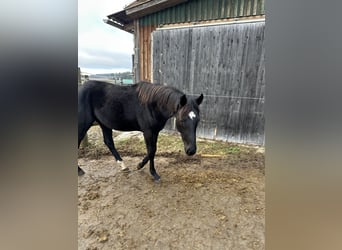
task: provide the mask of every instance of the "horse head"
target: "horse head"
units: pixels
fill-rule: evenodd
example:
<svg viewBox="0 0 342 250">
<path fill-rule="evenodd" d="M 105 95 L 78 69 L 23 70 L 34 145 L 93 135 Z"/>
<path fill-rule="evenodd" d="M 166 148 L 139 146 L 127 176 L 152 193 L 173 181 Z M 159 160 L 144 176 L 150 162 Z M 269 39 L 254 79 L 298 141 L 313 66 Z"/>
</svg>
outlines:
<svg viewBox="0 0 342 250">
<path fill-rule="evenodd" d="M 176 115 L 176 126 L 177 130 L 181 133 L 181 137 L 183 141 L 185 153 L 190 156 L 195 154 L 197 149 L 196 146 L 196 131 L 199 120 L 200 122 L 199 106 L 203 100 L 203 94 L 196 98 L 191 98 L 184 95 L 180 98 L 179 109 Z"/>
</svg>

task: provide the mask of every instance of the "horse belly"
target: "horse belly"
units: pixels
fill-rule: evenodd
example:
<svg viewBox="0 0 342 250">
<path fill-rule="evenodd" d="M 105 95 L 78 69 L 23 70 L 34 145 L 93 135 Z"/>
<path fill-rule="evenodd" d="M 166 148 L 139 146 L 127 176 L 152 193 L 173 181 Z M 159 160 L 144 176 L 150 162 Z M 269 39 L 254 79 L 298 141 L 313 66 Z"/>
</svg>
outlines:
<svg viewBox="0 0 342 250">
<path fill-rule="evenodd" d="M 136 121 L 128 120 L 121 120 L 113 123 L 112 129 L 123 131 L 140 131 L 140 127 Z"/>
<path fill-rule="evenodd" d="M 96 116 L 98 119 L 100 123 L 109 128 L 122 131 L 129 131 L 140 130 L 140 127 L 138 123 L 133 114 L 127 114 L 120 112 L 111 112 L 111 115 L 105 115 L 100 111 L 96 112 L 95 111 Z"/>
</svg>

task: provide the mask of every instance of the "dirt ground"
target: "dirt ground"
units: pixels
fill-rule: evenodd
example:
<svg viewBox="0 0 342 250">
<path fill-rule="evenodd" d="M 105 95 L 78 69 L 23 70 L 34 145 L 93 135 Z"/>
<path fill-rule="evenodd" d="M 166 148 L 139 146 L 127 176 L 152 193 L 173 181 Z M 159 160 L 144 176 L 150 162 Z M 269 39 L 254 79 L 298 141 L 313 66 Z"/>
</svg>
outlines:
<svg viewBox="0 0 342 250">
<path fill-rule="evenodd" d="M 122 139 L 123 143 L 115 143 L 125 162 L 132 170 L 128 173 L 123 173 L 109 152 L 102 144 L 102 138 L 98 128 L 92 127 L 88 134 L 91 146 L 80 150 L 78 163 L 87 173 L 78 179 L 78 248 L 82 250 L 109 249 L 216 249 L 265 249 L 265 183 L 264 150 L 259 147 L 202 140 L 197 141 L 198 153 L 191 157 L 185 156 L 179 136 L 163 135 L 155 159 L 156 170 L 161 177 L 160 183 L 155 183 L 149 172 L 148 164 L 141 170 L 135 170 L 144 155 L 143 148 L 137 148 L 138 143 L 143 146 L 141 135 L 134 135 L 134 138 Z M 177 140 L 176 148 L 169 147 Z"/>
</svg>

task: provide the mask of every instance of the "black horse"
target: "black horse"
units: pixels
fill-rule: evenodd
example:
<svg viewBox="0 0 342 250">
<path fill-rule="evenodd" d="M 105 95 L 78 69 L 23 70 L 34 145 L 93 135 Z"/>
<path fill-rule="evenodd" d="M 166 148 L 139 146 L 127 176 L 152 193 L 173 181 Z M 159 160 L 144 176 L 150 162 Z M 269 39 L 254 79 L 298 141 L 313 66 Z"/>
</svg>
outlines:
<svg viewBox="0 0 342 250">
<path fill-rule="evenodd" d="M 115 148 L 112 136 L 112 129 L 123 131 L 142 131 L 147 149 L 147 154 L 142 161 L 138 165 L 138 169 L 143 168 L 146 163 L 150 160 L 150 172 L 155 181 L 159 181 L 160 177 L 157 173 L 154 166 L 154 159 L 157 147 L 157 138 L 159 133 L 164 127 L 168 119 L 174 116 L 176 117 L 176 126 L 181 135 L 184 145 L 184 149 L 187 155 L 192 155 L 196 153 L 196 130 L 199 120 L 199 106 L 203 99 L 203 93 L 197 98 L 190 98 L 176 88 L 144 82 L 127 86 L 121 86 L 99 81 L 88 81 L 81 86 L 78 91 L 78 147 L 89 129 L 96 120 L 102 130 L 104 141 L 118 163 L 120 163 L 123 171 L 128 170 L 119 154 Z M 84 171 L 78 166 L 78 176 L 83 175 Z"/>
</svg>

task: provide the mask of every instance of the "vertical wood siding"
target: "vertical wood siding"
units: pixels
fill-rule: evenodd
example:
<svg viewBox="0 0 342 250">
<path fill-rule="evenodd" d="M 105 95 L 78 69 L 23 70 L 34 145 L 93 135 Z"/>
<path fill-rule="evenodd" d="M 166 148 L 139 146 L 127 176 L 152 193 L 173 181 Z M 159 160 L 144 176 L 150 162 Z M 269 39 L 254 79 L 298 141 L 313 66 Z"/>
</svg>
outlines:
<svg viewBox="0 0 342 250">
<path fill-rule="evenodd" d="M 157 28 L 154 26 L 139 26 L 138 31 L 139 37 L 138 41 L 139 41 L 136 47 L 139 48 L 139 76 L 136 80 L 151 81 L 151 66 L 152 68 L 151 61 L 151 33 Z"/>
<path fill-rule="evenodd" d="M 205 97 L 201 109 L 201 120 L 197 134 L 202 137 L 242 143 L 264 144 L 264 123 L 265 71 L 264 22 L 256 22 L 254 23 L 232 24 L 212 26 L 157 30 L 152 33 L 153 39 L 152 51 L 153 55 L 153 81 L 179 88 L 188 94 L 196 96 L 203 92 Z M 167 128 L 173 128 L 173 121 L 169 121 Z"/>
</svg>

